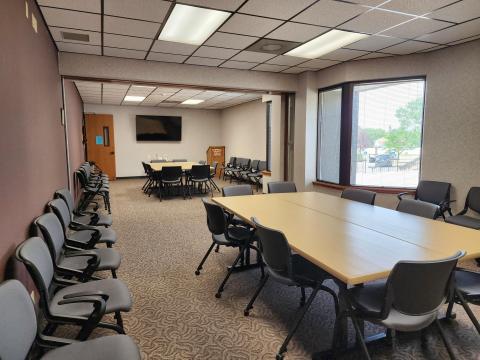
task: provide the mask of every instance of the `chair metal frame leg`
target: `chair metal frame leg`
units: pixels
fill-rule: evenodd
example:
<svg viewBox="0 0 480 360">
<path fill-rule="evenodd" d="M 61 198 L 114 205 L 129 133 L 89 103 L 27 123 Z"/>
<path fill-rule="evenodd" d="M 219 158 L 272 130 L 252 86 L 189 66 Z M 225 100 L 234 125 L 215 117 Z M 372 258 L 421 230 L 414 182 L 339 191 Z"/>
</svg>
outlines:
<svg viewBox="0 0 480 360">
<path fill-rule="evenodd" d="M 447 338 L 446 334 L 438 319 L 435 319 L 435 322 L 434 322 L 441 336 L 443 342 L 451 359 L 456 359 L 456 357 L 454 353 L 450 343 L 448 339 Z"/>
<path fill-rule="evenodd" d="M 306 296 L 305 292 L 305 288 L 302 286 L 301 288 L 300 286 L 301 292 L 300 307 L 304 306 L 305 304 Z"/>
<path fill-rule="evenodd" d="M 216 244 L 216 243 L 212 241 L 212 243 L 206 253 L 202 259 L 195 272 L 195 275 L 200 275 L 200 270 L 202 270 L 204 264 L 211 252 L 213 248 Z M 217 246 L 219 246 L 218 243 Z"/>
<path fill-rule="evenodd" d="M 359 325 L 357 317 L 352 313 L 349 314 L 355 329 L 357 340 L 357 342 L 360 346 L 363 353 L 365 359 L 370 360 L 371 358 L 366 345 L 365 340 L 361 326 Z"/>
<path fill-rule="evenodd" d="M 455 292 L 458 299 L 459 299 L 462 306 L 473 324 L 479 334 L 480 334 L 480 325 L 478 321 L 467 302 L 461 293 L 457 290 Z"/>
<path fill-rule="evenodd" d="M 221 295 L 224 290 L 224 288 L 229 278 L 234 271 L 235 267 L 240 259 L 244 256 L 245 251 L 248 247 L 248 243 L 246 244 L 241 246 L 240 249 L 239 253 L 236 258 L 235 260 L 229 269 L 225 278 L 222 282 L 218 289 L 216 294 L 215 295 L 216 298 L 221 298 Z"/>
<path fill-rule="evenodd" d="M 269 274 L 267 274 L 261 279 L 256 291 L 244 310 L 244 316 L 249 316 L 249 313 L 252 308 L 255 301 L 258 296 L 265 285 L 269 278 Z"/>
</svg>

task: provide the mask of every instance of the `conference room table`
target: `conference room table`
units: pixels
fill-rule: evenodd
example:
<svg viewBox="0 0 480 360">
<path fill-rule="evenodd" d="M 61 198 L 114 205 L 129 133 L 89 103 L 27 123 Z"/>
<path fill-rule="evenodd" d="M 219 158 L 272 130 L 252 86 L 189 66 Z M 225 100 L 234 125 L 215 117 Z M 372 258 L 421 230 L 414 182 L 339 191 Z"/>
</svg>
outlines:
<svg viewBox="0 0 480 360">
<path fill-rule="evenodd" d="M 151 168 L 156 171 L 161 171 L 163 167 L 177 166 L 181 166 L 183 171 L 187 171 L 191 170 L 192 166 L 195 165 L 201 165 L 197 162 L 164 162 L 162 163 L 150 163 Z"/>
<path fill-rule="evenodd" d="M 331 274 L 339 287 L 339 300 L 341 309 L 346 309 L 345 292 L 349 286 L 386 278 L 397 262 L 403 260 L 425 261 L 446 258 L 461 250 L 467 251 L 464 260 L 480 257 L 480 231 L 416 216 L 377 206 L 369 205 L 317 192 L 299 192 L 295 193 L 269 194 L 231 197 L 213 197 L 213 201 L 249 223 L 254 216 L 263 225 L 282 231 L 294 251 Z M 339 325 L 339 342 L 331 347 L 347 348 L 347 321 L 344 317 Z"/>
</svg>

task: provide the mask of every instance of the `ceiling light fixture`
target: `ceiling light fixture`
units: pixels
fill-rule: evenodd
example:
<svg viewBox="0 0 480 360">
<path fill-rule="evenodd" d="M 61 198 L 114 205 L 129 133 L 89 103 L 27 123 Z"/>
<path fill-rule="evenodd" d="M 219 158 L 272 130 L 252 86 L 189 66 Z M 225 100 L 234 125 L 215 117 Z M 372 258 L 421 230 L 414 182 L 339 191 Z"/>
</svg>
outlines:
<svg viewBox="0 0 480 360">
<path fill-rule="evenodd" d="M 125 95 L 124 101 L 129 102 L 138 102 L 142 101 L 147 97 L 143 96 L 135 96 L 127 95 L 126 97 Z"/>
<path fill-rule="evenodd" d="M 189 99 L 184 101 L 180 104 L 191 105 L 196 105 L 201 103 L 205 101 L 204 100 L 196 99 Z"/>
<path fill-rule="evenodd" d="M 230 16 L 229 12 L 196 7 L 180 4 L 176 4 L 158 38 L 160 40 L 183 43 L 195 45 L 200 45 Z"/>
<path fill-rule="evenodd" d="M 334 29 L 311 40 L 284 54 L 285 55 L 311 59 L 314 59 L 350 44 L 370 36 L 370 35 L 344 31 Z"/>
</svg>

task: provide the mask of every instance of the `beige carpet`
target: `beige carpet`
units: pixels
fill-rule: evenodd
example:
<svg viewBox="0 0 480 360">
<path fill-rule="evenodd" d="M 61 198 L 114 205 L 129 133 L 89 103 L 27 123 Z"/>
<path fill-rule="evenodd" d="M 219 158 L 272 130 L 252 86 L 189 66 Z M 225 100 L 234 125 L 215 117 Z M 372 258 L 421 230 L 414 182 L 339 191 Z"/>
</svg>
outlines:
<svg viewBox="0 0 480 360">
<path fill-rule="evenodd" d="M 211 238 L 206 225 L 205 211 L 199 197 L 189 200 L 178 198 L 160 201 L 154 196 L 149 198 L 140 191 L 143 180 L 119 180 L 111 184 L 112 212 L 119 241 L 115 247 L 123 254 L 122 265 L 118 273 L 119 277 L 128 284 L 133 296 L 134 305 L 132 311 L 124 315 L 127 333 L 139 344 L 144 359 L 273 359 L 288 331 L 290 322 L 299 305 L 300 291 L 296 288 L 288 288 L 272 281 L 268 283 L 258 299 L 250 317 L 243 317 L 243 309 L 257 285 L 260 271 L 255 270 L 232 275 L 221 299 L 216 299 L 214 295 L 226 271 L 226 267 L 232 263 L 237 253 L 234 249 L 222 248 L 219 253 L 212 252 L 200 276 L 194 276 L 194 270 L 211 243 Z M 320 293 L 290 344 L 286 355 L 286 359 L 308 359 L 314 351 L 326 349 L 330 346 L 334 318 L 333 307 L 329 295 Z M 370 352 L 374 359 L 444 359 L 448 356 L 436 331 L 432 329 L 428 334 L 426 346 L 422 346 L 418 335 L 400 336 L 396 351 L 387 346 L 370 346 Z M 480 338 L 460 307 L 456 307 L 459 318 L 445 327 L 460 359 L 480 359 Z M 343 358 L 351 359 L 361 358 L 357 351 Z M 376 332 L 379 328 L 369 327 L 366 334 Z M 353 329 L 350 329 L 350 342 L 353 343 Z M 480 309 L 474 309 L 479 317 Z"/>
</svg>

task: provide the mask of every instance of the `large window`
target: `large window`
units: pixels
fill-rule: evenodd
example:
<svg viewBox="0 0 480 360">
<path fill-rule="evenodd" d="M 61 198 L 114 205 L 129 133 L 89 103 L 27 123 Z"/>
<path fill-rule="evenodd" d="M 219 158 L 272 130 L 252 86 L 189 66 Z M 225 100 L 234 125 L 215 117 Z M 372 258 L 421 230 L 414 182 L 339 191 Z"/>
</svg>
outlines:
<svg viewBox="0 0 480 360">
<path fill-rule="evenodd" d="M 423 121 L 425 80 L 421 78 L 404 80 L 344 84 L 336 89 L 320 90 L 319 95 L 319 125 L 317 167 L 317 179 L 343 185 L 353 185 L 360 186 L 413 188 L 417 186 L 419 180 Z M 338 96 L 332 96 L 336 92 Z"/>
</svg>

